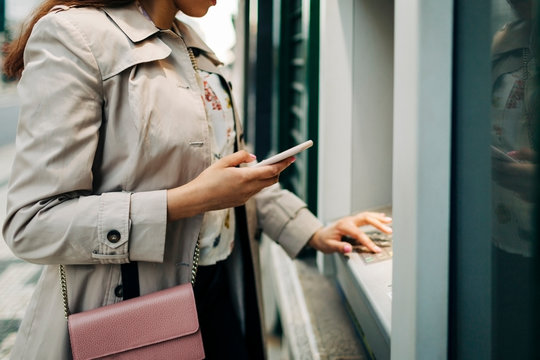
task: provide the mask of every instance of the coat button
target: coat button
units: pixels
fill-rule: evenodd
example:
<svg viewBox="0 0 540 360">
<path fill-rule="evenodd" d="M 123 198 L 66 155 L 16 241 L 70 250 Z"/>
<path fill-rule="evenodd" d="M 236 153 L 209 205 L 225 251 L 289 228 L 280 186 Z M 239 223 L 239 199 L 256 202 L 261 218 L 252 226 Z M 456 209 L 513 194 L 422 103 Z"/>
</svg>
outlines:
<svg viewBox="0 0 540 360">
<path fill-rule="evenodd" d="M 112 230 L 108 232 L 107 237 L 108 241 L 114 244 L 119 242 L 121 238 L 121 234 L 116 230 Z"/>
<path fill-rule="evenodd" d="M 123 287 L 122 285 L 118 285 L 115 289 L 114 292 L 117 297 L 122 298 L 123 298 Z"/>
</svg>

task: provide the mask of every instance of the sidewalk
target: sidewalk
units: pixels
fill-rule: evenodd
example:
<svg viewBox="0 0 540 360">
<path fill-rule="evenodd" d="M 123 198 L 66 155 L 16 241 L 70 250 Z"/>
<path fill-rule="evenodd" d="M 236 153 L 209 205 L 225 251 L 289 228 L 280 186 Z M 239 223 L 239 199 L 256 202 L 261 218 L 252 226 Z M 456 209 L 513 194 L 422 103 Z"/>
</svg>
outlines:
<svg viewBox="0 0 540 360">
<path fill-rule="evenodd" d="M 9 359 L 10 352 L 15 340 L 15 336 L 27 306 L 41 272 L 41 266 L 27 263 L 15 257 L 11 252 L 5 243 L 0 232 L 0 344 L 0 360 Z M 0 223 L 4 222 L 6 206 L 7 184 L 9 173 L 14 152 L 14 145 L 5 145 L 0 147 Z"/>
</svg>

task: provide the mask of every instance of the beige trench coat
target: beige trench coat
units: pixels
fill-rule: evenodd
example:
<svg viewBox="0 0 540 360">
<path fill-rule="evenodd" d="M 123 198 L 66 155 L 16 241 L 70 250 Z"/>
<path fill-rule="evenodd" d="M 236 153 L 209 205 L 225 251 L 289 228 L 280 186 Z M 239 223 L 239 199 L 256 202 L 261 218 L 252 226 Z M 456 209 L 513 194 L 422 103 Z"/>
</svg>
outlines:
<svg viewBox="0 0 540 360">
<path fill-rule="evenodd" d="M 199 68 L 219 74 L 220 62 L 192 30 L 178 21 L 183 37 L 176 43 L 184 58 L 179 65 L 170 60 L 171 48 L 162 40 L 168 33 L 160 31 L 133 6 L 113 9 L 71 8 L 54 9 L 37 23 L 25 50 L 25 69 L 19 85 L 21 112 L 16 145 L 17 151 L 9 186 L 7 215 L 3 230 L 5 240 L 16 255 L 30 262 L 46 265 L 19 331 L 11 359 L 69 359 L 70 354 L 66 323 L 64 319 L 57 264 L 67 264 L 69 305 L 72 312 L 84 311 L 120 301 L 114 290 L 121 282 L 120 263 L 138 261 L 141 295 L 189 281 L 194 247 L 200 230 L 202 215 L 167 223 L 166 190 L 190 182 L 210 164 L 209 133 L 204 107 L 186 47 L 199 48 Z M 250 250 L 254 259 L 255 279 L 259 280 L 257 239 L 253 236 L 260 228 L 284 247 L 290 256 L 295 256 L 321 224 L 293 194 L 274 186 L 264 190 L 246 204 Z M 238 144 L 242 149 L 242 130 L 237 116 Z M 111 236 L 111 232 L 119 233 L 120 239 Z M 257 281 L 257 295 L 261 286 Z"/>
</svg>

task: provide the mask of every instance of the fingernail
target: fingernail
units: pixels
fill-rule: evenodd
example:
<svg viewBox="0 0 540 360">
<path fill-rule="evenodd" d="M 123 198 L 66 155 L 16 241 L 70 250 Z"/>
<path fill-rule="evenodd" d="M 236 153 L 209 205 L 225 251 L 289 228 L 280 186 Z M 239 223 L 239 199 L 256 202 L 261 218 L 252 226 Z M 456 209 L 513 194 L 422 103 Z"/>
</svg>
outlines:
<svg viewBox="0 0 540 360">
<path fill-rule="evenodd" d="M 376 252 L 380 252 L 383 250 L 377 246 L 375 246 L 375 250 Z"/>
<path fill-rule="evenodd" d="M 290 162 L 290 164 L 294 163 L 296 160 L 296 158 L 293 158 Z"/>
<path fill-rule="evenodd" d="M 393 229 L 389 227 L 386 227 L 387 231 L 390 233 L 394 232 L 393 231 Z"/>
<path fill-rule="evenodd" d="M 351 245 L 348 244 L 344 246 L 344 252 L 347 253 L 351 252 L 352 250 L 352 249 Z"/>
<path fill-rule="evenodd" d="M 250 154 L 250 157 L 254 160 L 257 158 L 256 155 L 252 154 Z"/>
</svg>

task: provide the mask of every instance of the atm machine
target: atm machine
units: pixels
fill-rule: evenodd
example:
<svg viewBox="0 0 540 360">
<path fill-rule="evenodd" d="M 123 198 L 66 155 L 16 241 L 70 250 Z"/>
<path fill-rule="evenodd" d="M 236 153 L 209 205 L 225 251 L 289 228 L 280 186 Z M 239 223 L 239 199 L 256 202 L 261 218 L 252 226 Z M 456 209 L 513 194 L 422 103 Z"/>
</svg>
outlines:
<svg viewBox="0 0 540 360">
<path fill-rule="evenodd" d="M 319 254 L 317 261 L 320 270 L 335 281 L 365 346 L 373 359 L 387 359 L 446 358 L 447 346 L 449 213 L 452 58 L 452 1 L 344 0 L 321 0 L 321 34 L 320 69 L 318 214 L 326 223 L 353 213 L 367 210 L 382 211 L 393 217 L 393 236 L 385 237 L 369 228 L 363 229 L 384 246 L 382 254 L 374 255 L 358 249 L 349 256 Z"/>
<path fill-rule="evenodd" d="M 368 210 L 380 211 L 392 216 L 393 93 L 394 71 L 394 1 L 361 0 L 355 1 L 323 2 L 321 10 L 321 34 L 328 37 L 328 42 L 321 38 L 321 85 L 320 129 L 320 141 L 319 216 L 328 221 L 359 211 Z M 357 246 L 351 255 L 319 255 L 319 266 L 326 274 L 335 278 L 368 352 L 378 359 L 390 359 L 390 348 L 392 293 L 392 236 L 385 236 L 371 228 L 362 228 L 373 240 L 378 242 L 383 251 L 379 254 L 373 254 Z M 331 68 L 340 69 L 340 73 L 332 75 Z M 337 58 L 335 54 L 349 54 Z M 333 112 L 341 115 L 332 117 Z"/>
</svg>

